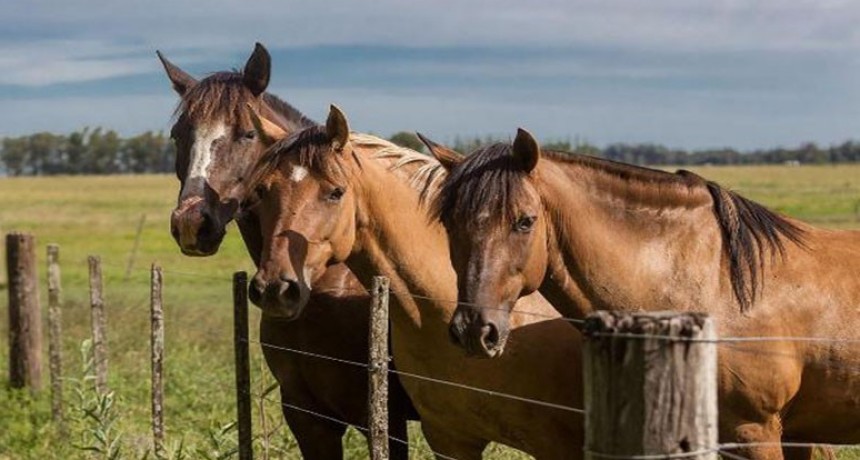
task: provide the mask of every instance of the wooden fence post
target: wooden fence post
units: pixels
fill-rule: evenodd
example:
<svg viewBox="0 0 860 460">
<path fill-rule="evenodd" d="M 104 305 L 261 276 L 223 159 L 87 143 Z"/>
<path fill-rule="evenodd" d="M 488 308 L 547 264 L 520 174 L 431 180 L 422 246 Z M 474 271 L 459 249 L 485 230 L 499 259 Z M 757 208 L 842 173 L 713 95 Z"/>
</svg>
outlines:
<svg viewBox="0 0 860 460">
<path fill-rule="evenodd" d="M 93 344 L 93 357 L 96 375 L 96 391 L 102 395 L 108 391 L 107 385 L 108 353 L 106 338 L 106 321 L 104 308 L 102 275 L 100 259 L 98 256 L 88 256 L 91 315 L 91 321 Z"/>
<path fill-rule="evenodd" d="M 27 387 L 33 392 L 39 391 L 41 384 L 42 343 L 41 320 L 41 312 L 39 304 L 35 247 L 35 240 L 32 235 L 14 232 L 6 235 L 6 247 L 8 282 L 9 316 L 9 379 L 11 388 L 22 388 Z"/>
<path fill-rule="evenodd" d="M 164 453 L 163 389 L 164 327 L 162 285 L 163 287 L 163 277 L 161 267 L 153 264 L 151 268 L 151 390 L 152 431 L 153 435 L 153 448 L 156 458 L 161 458 Z"/>
<path fill-rule="evenodd" d="M 60 303 L 61 289 L 61 274 L 59 262 L 59 246 L 51 243 L 47 248 L 48 301 L 49 306 L 48 310 L 49 362 L 51 385 L 51 405 L 53 421 L 61 424 L 61 429 L 64 429 L 63 424 L 64 417 L 63 413 L 62 378 L 62 316 Z"/>
<path fill-rule="evenodd" d="M 371 447 L 371 460 L 385 460 L 389 459 L 388 393 L 389 354 L 388 345 L 389 321 L 389 279 L 382 276 L 374 276 L 372 290 L 372 299 L 369 330 L 369 398 L 368 402 L 369 410 L 369 431 Z"/>
<path fill-rule="evenodd" d="M 234 328 L 235 367 L 236 377 L 237 416 L 238 434 L 238 452 L 240 460 L 252 460 L 253 454 L 251 422 L 251 407 L 248 318 L 248 295 L 247 291 L 248 279 L 246 271 L 235 272 L 233 278 Z"/>
<path fill-rule="evenodd" d="M 686 460 L 717 460 L 717 354 L 713 321 L 705 314 L 667 312 L 649 313 L 597 312 L 587 317 L 584 328 L 586 338 L 584 350 L 584 383 L 586 418 L 586 459 L 590 460 L 661 455 L 682 457 Z"/>
</svg>

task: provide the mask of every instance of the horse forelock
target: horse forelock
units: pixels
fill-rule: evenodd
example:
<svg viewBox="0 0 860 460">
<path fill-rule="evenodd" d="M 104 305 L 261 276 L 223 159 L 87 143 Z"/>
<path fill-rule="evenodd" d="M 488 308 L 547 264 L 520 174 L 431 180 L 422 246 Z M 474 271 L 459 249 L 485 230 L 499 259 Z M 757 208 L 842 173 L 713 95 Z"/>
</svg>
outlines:
<svg viewBox="0 0 860 460">
<path fill-rule="evenodd" d="M 256 105 L 258 100 L 243 82 L 243 73 L 236 71 L 224 71 L 211 74 L 189 89 L 181 98 L 174 112 L 174 117 L 184 116 L 195 123 L 209 123 L 219 121 L 230 124 L 237 122 L 250 125 L 250 117 L 247 106 L 251 104 Z M 294 131 L 314 126 L 316 122 L 307 117 L 294 107 L 271 93 L 263 93 L 261 100 L 277 117 L 272 121 L 284 128 Z"/>
<path fill-rule="evenodd" d="M 530 174 L 522 169 L 517 159 L 513 157 L 511 144 L 498 143 L 482 148 L 468 156 L 450 174 L 433 200 L 432 207 L 433 216 L 443 222 L 456 221 L 470 223 L 476 221 L 474 216 L 485 216 L 491 224 L 514 221 L 515 204 L 526 197 L 526 186 Z"/>
<path fill-rule="evenodd" d="M 241 72 L 225 71 L 211 74 L 187 90 L 182 96 L 174 113 L 178 117 L 184 117 L 190 120 L 195 124 L 203 124 L 216 122 L 233 123 L 243 114 L 247 114 L 247 104 L 252 103 L 255 99 L 250 90 L 244 85 Z"/>
</svg>

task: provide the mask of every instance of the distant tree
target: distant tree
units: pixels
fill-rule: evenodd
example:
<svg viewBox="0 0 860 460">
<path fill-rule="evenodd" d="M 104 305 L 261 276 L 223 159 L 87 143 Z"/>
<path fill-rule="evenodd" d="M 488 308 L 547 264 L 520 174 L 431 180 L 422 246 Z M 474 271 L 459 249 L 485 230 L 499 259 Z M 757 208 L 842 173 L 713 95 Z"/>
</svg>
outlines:
<svg viewBox="0 0 860 460">
<path fill-rule="evenodd" d="M 86 141 L 89 131 L 89 127 L 82 130 L 73 132 L 67 137 L 65 148 L 65 154 L 66 162 L 61 172 L 68 174 L 79 174 L 85 170 L 83 162 L 87 154 L 87 148 Z"/>
<path fill-rule="evenodd" d="M 567 140 L 561 140 L 545 142 L 541 144 L 541 148 L 545 149 L 565 152 L 569 152 L 573 151 L 572 145 L 569 139 Z"/>
<path fill-rule="evenodd" d="M 54 135 L 46 132 L 42 132 L 29 136 L 29 156 L 31 168 L 34 175 L 57 174 L 64 161 L 62 149 L 66 137 Z"/>
<path fill-rule="evenodd" d="M 29 160 L 29 143 L 27 137 L 19 137 L 15 138 L 7 138 L 3 139 L 3 145 L 2 158 L 8 174 L 14 176 L 19 176 L 26 173 Z"/>
<path fill-rule="evenodd" d="M 404 131 L 400 131 L 392 135 L 389 139 L 392 143 L 420 152 L 424 152 L 424 145 L 418 137 L 413 133 Z"/>
<path fill-rule="evenodd" d="M 120 152 L 121 143 L 118 134 L 112 130 L 107 131 L 103 133 L 100 127 L 91 132 L 88 141 L 88 147 L 87 152 L 89 161 L 85 163 L 88 168 L 88 172 L 95 174 L 108 174 L 121 172 L 118 161 Z"/>
</svg>

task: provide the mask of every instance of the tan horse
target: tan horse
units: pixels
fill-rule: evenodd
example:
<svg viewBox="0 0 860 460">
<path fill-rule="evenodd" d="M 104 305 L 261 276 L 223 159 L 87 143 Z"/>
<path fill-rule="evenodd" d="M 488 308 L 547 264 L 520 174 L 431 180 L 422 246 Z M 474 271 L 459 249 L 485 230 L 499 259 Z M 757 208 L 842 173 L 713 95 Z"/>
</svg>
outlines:
<svg viewBox="0 0 860 460">
<path fill-rule="evenodd" d="M 235 218 L 250 256 L 258 265 L 262 246 L 259 219 L 253 212 L 238 212 L 245 193 L 248 175 L 265 150 L 250 119 L 251 108 L 271 116 L 280 128 L 292 132 L 316 124 L 291 106 L 265 91 L 270 77 L 270 56 L 262 45 L 257 44 L 242 72 L 218 72 L 198 81 L 158 53 L 173 87 L 181 98 L 171 136 L 176 145 L 176 173 L 181 183 L 178 205 L 171 215 L 171 231 L 184 254 L 196 256 L 206 256 L 216 253 L 226 232 L 226 225 Z M 284 417 L 295 436 L 304 458 L 327 460 L 343 457 L 342 437 L 346 429 L 345 425 L 305 412 L 310 411 L 360 427 L 367 427 L 367 374 L 365 369 L 284 350 L 298 350 L 351 361 L 368 362 L 368 345 L 369 297 L 352 273 L 341 264 L 329 268 L 316 285 L 318 291 L 308 294 L 307 308 L 300 321 L 291 321 L 265 314 L 260 323 L 262 350 L 269 368 L 279 383 Z M 415 413 L 397 378 L 390 380 L 390 427 L 392 436 L 406 437 L 406 418 Z M 392 443 L 391 458 L 406 460 L 409 452 L 405 445 Z"/>
<path fill-rule="evenodd" d="M 376 274 L 390 277 L 392 290 L 391 318 L 393 354 L 398 371 L 575 408 L 581 407 L 579 333 L 565 321 L 541 298 L 533 296 L 517 303 L 518 312 L 513 315 L 511 338 L 507 352 L 494 360 L 473 361 L 449 341 L 447 324 L 455 308 L 456 284 L 444 228 L 431 220 L 421 198 L 433 193 L 446 172 L 433 159 L 369 135 L 350 134 L 344 115 L 333 106 L 325 127 L 310 128 L 277 143 L 267 152 L 255 177 L 264 242 L 263 259 L 254 280 L 263 289 L 281 290 L 281 277 L 312 282 L 324 265 L 343 260 L 365 284 Z M 470 390 L 407 375 L 400 378 L 422 418 L 422 428 L 432 449 L 442 458 L 477 459 L 490 441 L 506 444 L 543 459 L 574 459 L 582 456 L 583 417 L 581 413 Z M 260 303 L 265 312 L 296 308 L 279 297 L 263 297 Z M 271 141 L 284 137 L 283 132 L 263 131 Z"/>
<path fill-rule="evenodd" d="M 450 234 L 454 265 L 459 277 L 459 308 L 450 329 L 472 353 L 486 355 L 502 349 L 510 310 L 517 298 L 539 289 L 564 316 L 580 318 L 596 310 L 657 310 L 704 311 L 715 317 L 722 336 L 771 337 L 776 339 L 746 343 L 723 343 L 719 351 L 720 428 L 722 441 L 764 444 L 744 450 L 743 454 L 754 459 L 781 459 L 780 441 L 860 443 L 860 346 L 838 340 L 860 340 L 860 232 L 819 229 L 780 215 L 689 172 L 668 173 L 574 154 L 542 153 L 532 135 L 520 129 L 513 144 L 498 144 L 479 150 L 454 166 L 433 206 Z M 447 148 L 427 142 L 436 155 L 451 155 Z M 806 457 L 810 451 L 785 449 L 786 455 Z M 822 337 L 835 341 L 801 341 L 791 337 Z M 487 328 L 495 330 L 496 341 L 485 339 Z"/>
</svg>

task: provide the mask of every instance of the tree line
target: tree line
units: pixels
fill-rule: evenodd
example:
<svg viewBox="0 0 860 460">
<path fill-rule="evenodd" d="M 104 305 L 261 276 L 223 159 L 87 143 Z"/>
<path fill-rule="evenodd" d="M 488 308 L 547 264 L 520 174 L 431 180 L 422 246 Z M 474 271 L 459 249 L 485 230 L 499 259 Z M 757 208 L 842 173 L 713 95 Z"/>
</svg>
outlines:
<svg viewBox="0 0 860 460">
<path fill-rule="evenodd" d="M 541 143 L 542 148 L 584 154 L 632 164 L 661 166 L 666 165 L 688 166 L 701 165 L 742 165 L 765 164 L 818 164 L 860 162 L 860 141 L 849 140 L 840 144 L 823 147 L 810 142 L 794 148 L 781 147 L 744 152 L 731 148 L 726 148 L 695 150 L 675 149 L 661 145 L 645 143 L 640 144 L 614 143 L 601 148 L 580 139 L 568 140 Z M 510 138 L 476 137 L 466 138 L 456 137 L 451 147 L 460 152 L 470 152 L 480 146 L 496 142 L 510 142 Z"/>
<path fill-rule="evenodd" d="M 76 131 L 66 135 L 43 132 L 30 135 L 3 138 L 0 158 L 7 174 L 13 176 L 29 175 L 155 173 L 174 171 L 174 147 L 169 138 L 162 133 L 149 131 L 133 137 L 123 138 L 115 131 L 96 128 Z"/>
<path fill-rule="evenodd" d="M 174 144 L 164 133 L 149 131 L 136 136 L 124 138 L 114 131 L 96 127 L 66 134 L 39 133 L 3 139 L 0 161 L 7 175 L 14 176 L 26 175 L 167 173 L 174 172 Z M 544 143 L 544 148 L 581 153 L 639 165 L 703 165 L 784 164 L 816 164 L 860 162 L 860 141 L 848 141 L 823 148 L 813 143 L 806 143 L 794 148 L 776 148 L 743 152 L 730 148 L 699 150 L 674 149 L 654 144 L 611 144 L 602 148 L 578 139 L 568 140 Z M 506 138 L 482 137 L 457 137 L 449 146 L 465 154 L 485 144 L 510 140 Z M 397 144 L 423 151 L 423 145 L 412 133 L 399 132 L 389 138 Z"/>
</svg>

